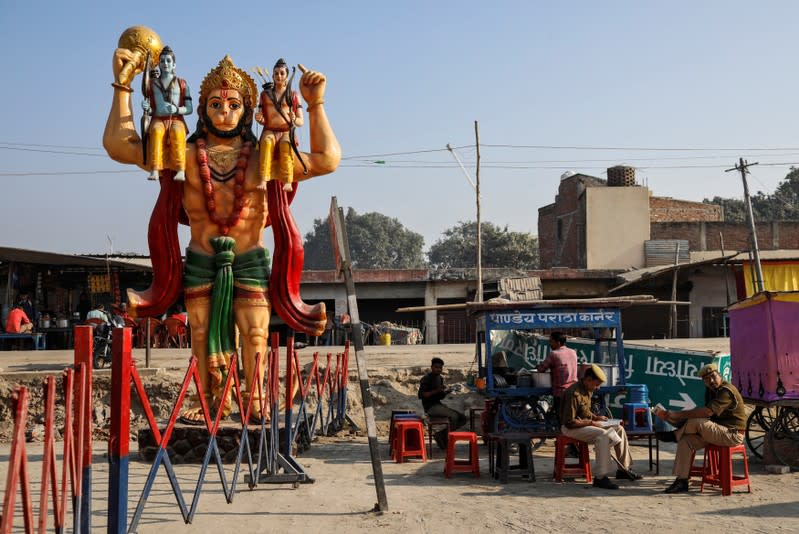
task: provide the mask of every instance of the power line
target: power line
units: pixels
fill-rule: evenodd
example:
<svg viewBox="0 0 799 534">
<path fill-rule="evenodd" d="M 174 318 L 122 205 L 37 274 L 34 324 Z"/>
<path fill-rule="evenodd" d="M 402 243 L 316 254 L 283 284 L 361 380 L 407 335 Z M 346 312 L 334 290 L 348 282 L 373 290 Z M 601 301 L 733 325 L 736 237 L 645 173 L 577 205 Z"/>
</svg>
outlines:
<svg viewBox="0 0 799 534">
<path fill-rule="evenodd" d="M 8 150 L 29 152 L 46 153 L 68 155 L 75 155 L 95 157 L 103 157 L 108 158 L 107 154 L 103 153 L 88 153 L 68 151 L 53 150 L 32 148 L 13 147 L 7 146 L 0 146 L 0 149 L 4 150 Z"/>
<path fill-rule="evenodd" d="M 0 141 L 0 144 L 4 145 L 17 146 L 28 146 L 48 148 L 72 149 L 93 150 L 103 150 L 102 147 L 92 146 L 84 146 L 62 145 L 42 144 L 32 143 L 28 143 L 8 142 Z"/>
<path fill-rule="evenodd" d="M 74 175 L 89 175 L 112 174 L 135 173 L 140 173 L 140 170 L 134 170 L 107 170 L 85 171 L 41 171 L 19 172 L 0 172 L 0 177 L 15 177 L 38 176 L 51 176 Z"/>
<path fill-rule="evenodd" d="M 561 149 L 578 150 L 617 150 L 622 151 L 626 150 L 631 151 L 684 151 L 688 152 L 697 151 L 733 151 L 738 152 L 783 151 L 794 151 L 799 150 L 797 147 L 736 148 L 728 148 L 666 147 L 627 147 L 595 146 L 559 145 L 522 145 L 500 144 L 484 144 L 483 147 L 500 148 L 527 149 L 550 149 L 557 150 Z"/>
</svg>

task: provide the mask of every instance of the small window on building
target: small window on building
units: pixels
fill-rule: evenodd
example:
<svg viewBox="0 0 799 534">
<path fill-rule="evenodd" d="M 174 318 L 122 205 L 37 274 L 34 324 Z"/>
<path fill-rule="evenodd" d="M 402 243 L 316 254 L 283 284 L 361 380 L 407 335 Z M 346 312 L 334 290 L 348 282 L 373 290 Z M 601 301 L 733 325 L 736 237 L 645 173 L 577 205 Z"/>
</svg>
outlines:
<svg viewBox="0 0 799 534">
<path fill-rule="evenodd" d="M 557 239 L 560 241 L 564 240 L 563 239 L 563 223 L 562 219 L 558 219 L 557 222 Z"/>
<path fill-rule="evenodd" d="M 710 338 L 715 337 L 729 337 L 729 317 L 727 312 L 721 307 L 702 307 L 702 336 Z"/>
</svg>

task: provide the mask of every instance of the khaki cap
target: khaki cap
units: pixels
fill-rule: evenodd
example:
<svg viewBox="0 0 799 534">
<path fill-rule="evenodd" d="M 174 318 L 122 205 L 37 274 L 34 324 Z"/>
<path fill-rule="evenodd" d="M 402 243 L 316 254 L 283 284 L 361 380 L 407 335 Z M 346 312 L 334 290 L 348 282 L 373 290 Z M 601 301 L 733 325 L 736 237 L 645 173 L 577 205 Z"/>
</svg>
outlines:
<svg viewBox="0 0 799 534">
<path fill-rule="evenodd" d="M 709 363 L 701 368 L 697 373 L 700 378 L 704 378 L 707 375 L 714 372 L 718 372 L 718 366 L 714 363 Z"/>
<path fill-rule="evenodd" d="M 591 369 L 594 375 L 595 375 L 597 379 L 601 380 L 603 383 L 607 381 L 607 378 L 605 373 L 602 369 L 602 368 L 595 364 L 591 364 Z"/>
</svg>

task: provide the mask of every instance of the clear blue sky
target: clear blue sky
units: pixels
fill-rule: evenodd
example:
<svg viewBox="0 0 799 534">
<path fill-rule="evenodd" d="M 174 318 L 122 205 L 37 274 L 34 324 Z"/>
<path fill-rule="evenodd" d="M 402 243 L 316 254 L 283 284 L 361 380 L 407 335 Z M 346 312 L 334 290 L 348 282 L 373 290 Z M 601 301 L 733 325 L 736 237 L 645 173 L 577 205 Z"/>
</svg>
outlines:
<svg viewBox="0 0 799 534">
<path fill-rule="evenodd" d="M 713 196 L 742 197 L 740 175 L 723 172 L 742 156 L 762 164 L 753 168 L 751 190 L 772 192 L 788 171 L 788 165 L 762 165 L 799 162 L 799 140 L 796 133 L 797 95 L 796 25 L 799 6 L 796 2 L 690 1 L 655 2 L 613 1 L 536 2 L 532 1 L 276 2 L 13 2 L 3 1 L 0 29 L 6 48 L 1 56 L 3 116 L 0 122 L 0 223 L 4 229 L 0 245 L 65 252 L 94 253 L 113 251 L 147 253 L 146 229 L 158 187 L 142 171 L 112 162 L 101 149 L 101 137 L 112 95 L 111 57 L 121 31 L 132 25 L 149 25 L 176 51 L 178 72 L 196 93 L 205 74 L 227 53 L 241 67 L 271 66 L 278 56 L 328 74 L 327 112 L 342 145 L 344 159 L 337 173 L 302 183 L 293 209 L 303 235 L 312 228 L 313 219 L 325 216 L 334 194 L 342 206 L 384 213 L 424 236 L 426 249 L 448 228 L 475 217 L 474 192 L 444 147 L 474 145 L 474 120 L 480 125 L 483 220 L 518 231 L 537 233 L 537 209 L 553 201 L 560 175 L 567 169 L 604 177 L 604 168 L 621 162 L 637 166 L 639 181 L 648 185 L 655 195 L 697 200 Z M 611 150 L 518 148 L 528 146 L 706 149 L 702 150 Z M 458 152 L 474 176 L 474 149 L 468 146 Z M 137 111 L 141 95 L 133 94 Z"/>
</svg>

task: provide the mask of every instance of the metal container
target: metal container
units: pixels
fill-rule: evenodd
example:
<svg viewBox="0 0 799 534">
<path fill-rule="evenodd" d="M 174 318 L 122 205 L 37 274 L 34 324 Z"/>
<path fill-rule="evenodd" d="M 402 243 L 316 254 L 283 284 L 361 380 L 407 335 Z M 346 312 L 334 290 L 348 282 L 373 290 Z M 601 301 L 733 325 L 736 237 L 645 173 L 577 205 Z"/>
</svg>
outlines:
<svg viewBox="0 0 799 534">
<path fill-rule="evenodd" d="M 40 327 L 43 328 L 50 328 L 51 324 L 50 320 L 48 319 L 41 319 L 40 324 L 41 322 Z"/>
<path fill-rule="evenodd" d="M 67 328 L 69 325 L 69 321 L 66 319 L 58 319 L 57 322 L 57 327 L 60 328 Z"/>
<path fill-rule="evenodd" d="M 549 372 L 532 372 L 529 376 L 531 377 L 533 386 L 536 387 L 551 387 L 551 376 Z"/>
<path fill-rule="evenodd" d="M 518 373 L 516 383 L 517 387 L 522 388 L 532 387 L 532 378 L 530 373 Z"/>
</svg>

